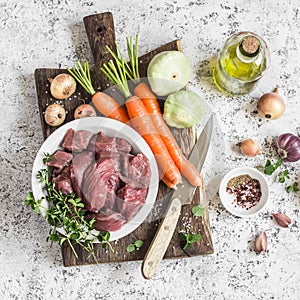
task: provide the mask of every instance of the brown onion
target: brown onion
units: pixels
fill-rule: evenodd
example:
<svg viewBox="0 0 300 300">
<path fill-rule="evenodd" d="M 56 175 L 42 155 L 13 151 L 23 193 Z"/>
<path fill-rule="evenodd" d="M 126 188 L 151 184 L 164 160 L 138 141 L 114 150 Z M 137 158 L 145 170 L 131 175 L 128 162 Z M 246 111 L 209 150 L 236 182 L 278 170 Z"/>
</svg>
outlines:
<svg viewBox="0 0 300 300">
<path fill-rule="evenodd" d="M 75 92 L 76 88 L 76 82 L 74 78 L 70 75 L 65 73 L 64 73 L 57 75 L 54 79 L 50 78 L 48 79 L 50 83 L 50 91 L 52 96 L 57 99 L 64 99 L 70 97 Z"/>
<path fill-rule="evenodd" d="M 259 115 L 264 118 L 269 119 L 276 119 L 282 116 L 285 111 L 286 106 L 281 96 L 278 95 L 278 90 L 277 87 L 273 93 L 267 93 L 265 94 L 259 99 L 257 107 Z"/>
<path fill-rule="evenodd" d="M 48 106 L 45 112 L 44 118 L 46 123 L 51 126 L 57 126 L 61 125 L 64 121 L 66 116 L 66 112 L 64 108 L 59 104 L 52 104 Z"/>
<path fill-rule="evenodd" d="M 243 154 L 250 157 L 253 157 L 259 154 L 260 152 L 260 147 L 258 143 L 255 140 L 251 139 L 247 139 L 240 143 L 240 149 Z"/>
<path fill-rule="evenodd" d="M 74 119 L 78 119 L 88 117 L 94 117 L 96 116 L 96 112 L 92 105 L 86 104 L 80 104 L 76 109 L 74 113 Z"/>
</svg>

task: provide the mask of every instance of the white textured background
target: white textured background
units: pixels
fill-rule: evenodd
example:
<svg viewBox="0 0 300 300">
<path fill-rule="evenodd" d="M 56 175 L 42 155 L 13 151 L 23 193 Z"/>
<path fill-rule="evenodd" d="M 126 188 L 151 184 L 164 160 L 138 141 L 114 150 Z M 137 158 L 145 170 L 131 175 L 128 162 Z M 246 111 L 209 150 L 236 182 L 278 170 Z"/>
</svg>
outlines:
<svg viewBox="0 0 300 300">
<path fill-rule="evenodd" d="M 45 239 L 48 233 L 48 225 L 29 209 L 24 207 L 24 199 L 30 188 L 31 167 L 36 153 L 43 141 L 38 112 L 33 73 L 37 67 L 69 67 L 78 59 L 91 59 L 82 20 L 84 16 L 110 10 L 114 16 L 117 40 L 123 45 L 126 36 L 138 33 L 140 37 L 140 53 L 144 53 L 176 38 L 181 38 L 185 52 L 191 62 L 194 72 L 191 81 L 215 112 L 224 134 L 225 147 L 219 146 L 213 171 L 206 180 L 211 195 L 217 190 L 220 179 L 226 171 L 240 165 L 254 166 L 264 162 L 264 158 L 246 159 L 239 154 L 235 145 L 245 138 L 252 137 L 263 143 L 265 138 L 275 137 L 284 132 L 300 133 L 300 19 L 299 0 L 210 1 L 206 0 L 192 1 L 110 0 L 106 1 L 36 0 L 0 0 L 0 139 L 0 200 L 0 299 L 195 299 L 300 299 L 300 271 L 299 194 L 286 194 L 283 185 L 271 181 L 271 203 L 260 215 L 249 219 L 235 218 L 225 211 L 216 195 L 211 199 L 209 207 L 215 254 L 203 257 L 163 261 L 152 281 L 145 281 L 140 274 L 140 262 L 68 268 L 63 268 L 59 247 L 50 248 Z M 270 48 L 272 63 L 269 71 L 252 94 L 241 98 L 224 97 L 215 90 L 210 73 L 211 61 L 228 36 L 241 30 L 251 30 L 263 36 Z M 285 115 L 278 121 L 268 122 L 262 121 L 254 114 L 257 98 L 264 92 L 270 91 L 278 85 L 288 105 Z M 258 255 L 254 252 L 252 242 L 257 232 L 266 229 L 269 237 L 269 250 L 267 254 Z M 286 212 L 292 219 L 292 225 L 287 229 L 279 228 L 269 216 L 272 211 Z M 293 179 L 299 178 L 299 163 L 290 168 Z"/>
</svg>

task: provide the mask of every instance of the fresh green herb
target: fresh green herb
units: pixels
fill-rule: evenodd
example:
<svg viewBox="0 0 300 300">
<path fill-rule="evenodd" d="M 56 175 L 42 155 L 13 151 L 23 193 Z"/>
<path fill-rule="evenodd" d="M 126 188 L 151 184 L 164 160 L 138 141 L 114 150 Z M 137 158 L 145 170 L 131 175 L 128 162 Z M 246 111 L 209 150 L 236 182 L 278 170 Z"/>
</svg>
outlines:
<svg viewBox="0 0 300 300">
<path fill-rule="evenodd" d="M 73 243 L 80 245 L 85 250 L 97 261 L 95 256 L 94 241 L 96 239 L 102 244 L 103 249 L 108 245 L 113 252 L 113 249 L 109 242 L 110 233 L 106 231 L 96 231 L 94 227 L 95 219 L 87 220 L 85 217 L 85 212 L 84 205 L 81 199 L 76 197 L 75 193 L 64 195 L 59 191 L 55 189 L 55 184 L 51 183 L 49 170 L 45 169 L 38 171 L 37 177 L 42 185 L 43 184 L 47 197 L 35 200 L 32 191 L 26 196 L 25 205 L 30 207 L 38 214 L 40 214 L 43 208 L 46 212 L 46 221 L 52 226 L 47 241 L 56 242 L 61 246 L 65 241 L 69 244 L 76 258 L 79 258 L 73 246 Z M 56 229 L 61 228 L 66 232 L 65 236 L 60 235 Z M 48 209 L 42 205 L 43 200 L 48 200 Z"/>
<path fill-rule="evenodd" d="M 277 162 L 273 164 L 270 163 L 272 162 L 268 159 L 266 162 L 264 169 L 264 174 L 268 175 L 272 175 L 277 168 L 282 165 L 282 160 L 280 157 Z"/>
<path fill-rule="evenodd" d="M 133 244 L 129 244 L 126 248 L 126 251 L 130 253 L 131 252 L 135 251 L 137 249 L 141 248 L 143 246 L 144 242 L 141 240 L 136 240 Z"/>
<path fill-rule="evenodd" d="M 129 244 L 126 249 L 126 251 L 130 253 L 131 252 L 135 251 L 135 245 L 133 244 Z"/>
<path fill-rule="evenodd" d="M 47 153 L 44 153 L 44 155 L 43 162 L 46 163 L 50 161 L 51 160 L 52 160 L 51 154 Z"/>
<path fill-rule="evenodd" d="M 288 170 L 284 170 L 284 171 L 279 173 L 278 175 L 279 179 L 277 180 L 281 183 L 284 183 L 286 179 L 290 179 L 289 175 L 289 171 Z"/>
<path fill-rule="evenodd" d="M 197 217 L 199 217 L 204 215 L 205 208 L 201 205 L 196 205 L 192 207 L 192 214 Z"/>
<path fill-rule="evenodd" d="M 185 233 L 181 232 L 180 234 L 180 238 L 186 243 L 184 247 L 183 246 L 183 250 L 188 250 L 192 244 L 197 242 L 201 240 L 202 239 L 202 235 L 200 234 Z"/>
<path fill-rule="evenodd" d="M 134 244 L 136 248 L 141 248 L 143 246 L 144 242 L 141 240 L 136 240 Z"/>
<path fill-rule="evenodd" d="M 291 185 L 286 188 L 286 190 L 288 193 L 293 192 L 297 192 L 299 191 L 298 184 L 299 183 L 295 182 L 291 184 Z"/>
</svg>

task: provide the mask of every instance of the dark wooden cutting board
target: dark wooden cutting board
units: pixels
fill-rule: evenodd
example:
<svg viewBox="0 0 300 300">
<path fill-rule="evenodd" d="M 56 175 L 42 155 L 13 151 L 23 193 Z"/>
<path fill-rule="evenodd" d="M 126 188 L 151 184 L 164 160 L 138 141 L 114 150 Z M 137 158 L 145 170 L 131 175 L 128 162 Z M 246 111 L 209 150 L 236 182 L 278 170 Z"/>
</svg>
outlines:
<svg viewBox="0 0 300 300">
<path fill-rule="evenodd" d="M 142 260 L 153 238 L 160 220 L 157 218 L 157 214 L 162 213 L 172 191 L 162 183 L 160 183 L 155 207 L 152 212 L 142 224 L 134 231 L 130 234 L 116 242 L 112 242 L 114 253 L 103 248 L 97 243 L 95 256 L 96 255 L 98 262 L 102 263 L 128 261 L 137 260 Z M 200 203 L 199 194 L 197 189 L 195 195 L 191 204 L 182 207 L 181 214 L 178 224 L 164 258 L 175 258 L 192 256 L 213 253 L 213 247 L 210 229 L 208 213 L 206 209 L 203 217 L 197 217 L 192 216 L 191 209 L 194 205 Z M 93 86 L 99 90 L 105 90 L 111 84 L 106 78 L 98 69 L 111 58 L 107 52 L 105 46 L 115 49 L 115 37 L 113 17 L 111 13 L 103 13 L 84 17 L 84 22 L 89 41 L 94 59 L 94 72 L 92 72 Z M 63 69 L 52 69 L 44 68 L 35 70 L 35 78 L 38 102 L 43 133 L 45 139 L 57 128 L 49 127 L 44 121 L 44 117 L 43 113 L 48 105 L 57 101 L 50 96 L 48 78 L 52 78 L 59 74 L 67 71 Z M 75 250 L 78 254 L 78 260 L 74 255 L 67 243 L 63 243 L 62 252 L 64 266 L 72 266 L 90 264 L 96 263 L 93 258 L 88 258 L 88 254 L 78 246 L 74 245 Z M 140 73 L 141 77 L 146 77 L 146 72 L 148 64 L 153 57 L 158 53 L 168 50 L 173 50 L 182 51 L 180 40 L 175 40 L 152 51 L 140 57 Z M 184 154 L 188 156 L 195 142 L 195 134 L 193 128 L 189 129 L 177 129 L 171 128 L 173 133 Z M 85 101 L 89 104 L 90 98 L 82 88 L 78 87 L 75 94 L 69 99 L 61 101 L 68 112 L 65 123 L 73 120 L 73 114 L 76 107 Z M 184 251 L 182 242 L 179 236 L 179 232 L 183 231 L 187 231 L 188 227 L 191 232 L 201 233 L 203 237 L 201 241 L 192 245 L 188 251 Z M 127 245 L 134 242 L 139 239 L 144 241 L 144 245 L 137 251 L 129 253 L 126 250 Z M 164 197 L 164 201 L 160 200 Z"/>
</svg>

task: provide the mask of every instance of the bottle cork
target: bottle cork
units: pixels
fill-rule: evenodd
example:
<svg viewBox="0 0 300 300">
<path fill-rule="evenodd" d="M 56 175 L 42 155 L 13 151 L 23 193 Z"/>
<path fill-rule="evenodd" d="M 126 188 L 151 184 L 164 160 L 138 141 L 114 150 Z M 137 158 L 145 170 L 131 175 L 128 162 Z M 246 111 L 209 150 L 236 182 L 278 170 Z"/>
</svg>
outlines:
<svg viewBox="0 0 300 300">
<path fill-rule="evenodd" d="M 247 36 L 241 41 L 240 46 L 240 50 L 244 56 L 253 57 L 257 55 L 260 49 L 260 42 L 256 37 L 252 36 Z"/>
</svg>

